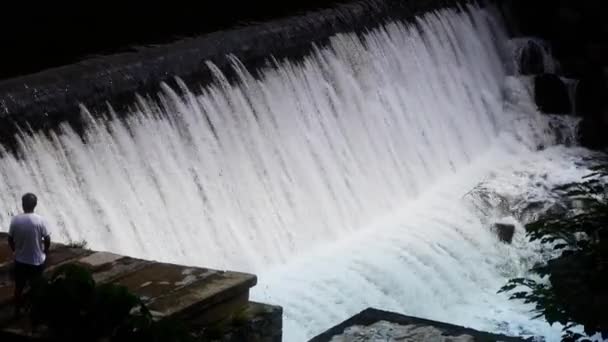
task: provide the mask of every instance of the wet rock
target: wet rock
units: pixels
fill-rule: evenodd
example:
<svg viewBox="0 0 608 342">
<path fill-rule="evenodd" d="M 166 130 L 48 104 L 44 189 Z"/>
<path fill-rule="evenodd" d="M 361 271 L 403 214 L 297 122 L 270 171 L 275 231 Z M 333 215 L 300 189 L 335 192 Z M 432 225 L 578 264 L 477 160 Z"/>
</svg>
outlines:
<svg viewBox="0 0 608 342">
<path fill-rule="evenodd" d="M 559 61 L 563 75 L 572 78 L 578 78 L 594 67 L 600 65 L 607 65 L 608 42 L 606 38 L 608 33 L 608 24 L 605 18 L 605 2 L 596 0 L 581 0 L 577 1 L 561 0 L 538 0 L 534 2 L 517 0 L 501 0 L 502 11 L 508 14 L 508 23 L 514 36 L 529 36 L 538 37 L 549 42 L 554 56 Z"/>
<path fill-rule="evenodd" d="M 521 338 L 492 334 L 446 323 L 426 319 L 403 315 L 396 313 L 369 308 L 318 335 L 310 340 L 310 342 L 353 341 L 402 341 L 406 342 L 423 341 L 443 341 L 447 342 L 482 341 L 502 341 L 506 342 L 525 341 Z"/>
<path fill-rule="evenodd" d="M 510 244 L 512 241 L 515 231 L 515 227 L 513 224 L 501 223 L 494 223 L 493 228 L 493 230 L 502 242 Z"/>
<path fill-rule="evenodd" d="M 544 213 L 548 215 L 561 216 L 566 216 L 568 212 L 569 209 L 566 203 L 554 203 L 546 209 Z"/>
<path fill-rule="evenodd" d="M 544 52 L 542 47 L 537 43 L 533 41 L 529 41 L 523 48 L 520 55 L 519 60 L 519 72 L 523 75 L 529 75 L 540 74 L 544 73 Z"/>
<path fill-rule="evenodd" d="M 535 77 L 535 101 L 539 110 L 544 113 L 557 114 L 562 114 L 571 113 L 571 106 L 567 86 L 557 75 L 551 74 L 543 74 Z"/>
</svg>

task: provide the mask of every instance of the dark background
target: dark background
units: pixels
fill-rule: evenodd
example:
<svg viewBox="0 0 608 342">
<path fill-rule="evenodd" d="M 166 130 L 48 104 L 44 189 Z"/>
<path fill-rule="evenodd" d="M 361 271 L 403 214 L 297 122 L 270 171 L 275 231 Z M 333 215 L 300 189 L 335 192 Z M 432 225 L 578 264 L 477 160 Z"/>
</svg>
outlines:
<svg viewBox="0 0 608 342">
<path fill-rule="evenodd" d="M 187 37 L 266 20 L 294 15 L 321 8 L 326 8 L 350 1 L 346 0 L 286 0 L 281 3 L 273 1 L 199 1 L 189 3 L 166 0 L 156 3 L 148 3 L 124 1 L 120 4 L 105 2 L 84 1 L 79 7 L 60 7 L 56 2 L 43 4 L 34 2 L 27 2 L 20 4 L 20 8 L 0 8 L 0 80 L 43 70 L 49 68 L 73 63 L 91 56 L 100 55 L 132 50 L 136 46 L 141 46 L 166 43 L 182 37 Z"/>
</svg>

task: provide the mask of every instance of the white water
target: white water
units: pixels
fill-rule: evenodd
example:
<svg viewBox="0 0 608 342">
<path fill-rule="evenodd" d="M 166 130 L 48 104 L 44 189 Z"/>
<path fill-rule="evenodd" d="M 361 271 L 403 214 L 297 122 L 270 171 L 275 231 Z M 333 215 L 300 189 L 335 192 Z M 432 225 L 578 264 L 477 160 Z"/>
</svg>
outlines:
<svg viewBox="0 0 608 342">
<path fill-rule="evenodd" d="M 512 247 L 499 244 L 487 228 L 492 219 L 475 208 L 470 190 L 484 180 L 494 191 L 516 197 L 526 195 L 534 177 L 572 165 L 571 150 L 557 146 L 538 153 L 535 147 L 555 144 L 547 119 L 534 111 L 526 81 L 508 76 L 501 49 L 508 44 L 501 22 L 489 12 L 470 6 L 465 14 L 446 9 L 417 20 L 418 29 L 394 22 L 361 38 L 351 35 L 337 35 L 330 45 L 298 64 L 280 63 L 256 81 L 235 61 L 241 75 L 240 85 L 229 85 L 217 71 L 218 85 L 204 89 L 199 97 L 189 92 L 181 99 L 168 88 L 160 105 L 142 99 L 126 123 L 92 121 L 84 143 L 67 127 L 49 140 L 40 135 L 21 137 L 22 160 L 5 153 L 0 161 L 0 221 L 7 224 L 25 190 L 39 194 L 40 212 L 52 222 L 54 236 L 61 241 L 86 239 L 90 247 L 165 261 L 255 272 L 260 276 L 253 299 L 284 305 L 285 341 L 302 341 L 370 306 L 506 333 L 540 334 L 554 339 L 560 330 L 530 319 L 529 308 L 495 293 L 508 277 L 521 274 L 535 257 L 534 247 L 526 243 L 520 230 Z M 561 179 L 548 175 L 542 179 L 547 188 Z M 559 177 L 576 178 L 580 171 L 573 169 Z"/>
</svg>

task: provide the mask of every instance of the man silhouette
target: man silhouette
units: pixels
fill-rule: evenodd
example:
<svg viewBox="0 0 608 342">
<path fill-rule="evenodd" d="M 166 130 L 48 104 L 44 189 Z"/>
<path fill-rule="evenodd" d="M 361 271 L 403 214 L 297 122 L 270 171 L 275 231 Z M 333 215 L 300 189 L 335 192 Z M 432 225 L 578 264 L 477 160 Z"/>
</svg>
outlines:
<svg viewBox="0 0 608 342">
<path fill-rule="evenodd" d="M 8 241 L 10 246 L 14 253 L 15 307 L 15 315 L 19 315 L 21 309 L 23 292 L 26 286 L 31 286 L 36 280 L 40 278 L 43 272 L 46 259 L 46 255 L 50 247 L 50 237 L 44 219 L 33 212 L 37 204 L 37 197 L 31 193 L 26 193 L 22 198 L 22 206 L 24 213 L 17 215 L 13 217 L 10 224 Z"/>
</svg>

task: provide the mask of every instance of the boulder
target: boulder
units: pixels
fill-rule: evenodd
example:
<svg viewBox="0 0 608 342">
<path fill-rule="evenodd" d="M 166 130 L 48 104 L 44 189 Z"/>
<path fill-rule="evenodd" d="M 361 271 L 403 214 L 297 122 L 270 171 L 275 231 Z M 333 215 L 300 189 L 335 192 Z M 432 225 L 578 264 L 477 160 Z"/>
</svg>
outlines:
<svg viewBox="0 0 608 342">
<path fill-rule="evenodd" d="M 505 243 L 511 243 L 515 232 L 515 227 L 513 224 L 503 223 L 494 223 L 493 227 L 493 231 L 495 232 L 499 239 L 501 241 Z"/>
<path fill-rule="evenodd" d="M 542 47 L 537 43 L 533 41 L 529 41 L 523 48 L 520 54 L 519 59 L 519 70 L 520 74 L 525 75 L 530 75 L 541 74 L 545 72 L 544 67 L 544 52 Z"/>
<path fill-rule="evenodd" d="M 523 338 L 492 334 L 450 324 L 376 309 L 368 308 L 363 311 L 318 335 L 309 340 L 309 342 L 352 341 L 434 341 L 438 342 L 457 341 L 461 342 L 470 341 L 490 341 L 519 342 L 528 341 Z"/>
<path fill-rule="evenodd" d="M 565 217 L 568 213 L 569 209 L 569 205 L 568 203 L 560 202 L 556 202 L 549 206 L 544 212 L 544 214 L 556 216 L 560 216 Z"/>
<path fill-rule="evenodd" d="M 568 114 L 572 112 L 572 107 L 567 86 L 557 75 L 551 74 L 543 74 L 535 77 L 535 101 L 539 110 L 544 113 L 557 114 Z"/>
</svg>

